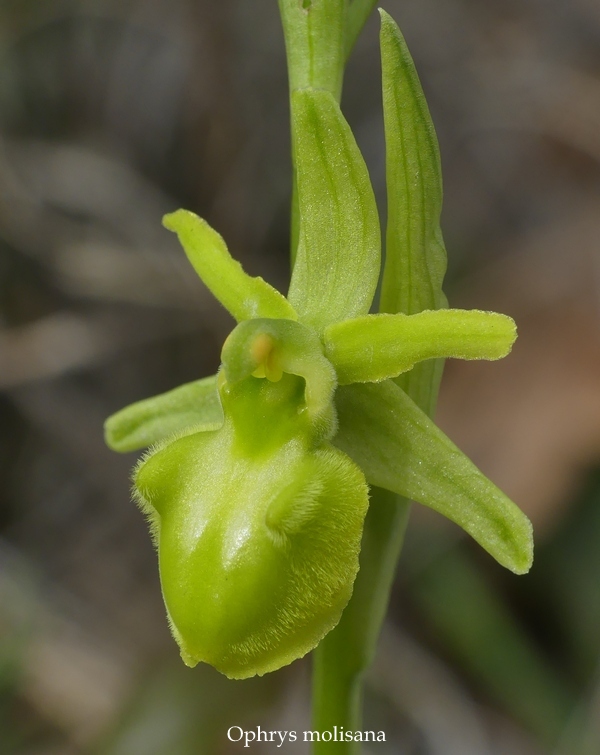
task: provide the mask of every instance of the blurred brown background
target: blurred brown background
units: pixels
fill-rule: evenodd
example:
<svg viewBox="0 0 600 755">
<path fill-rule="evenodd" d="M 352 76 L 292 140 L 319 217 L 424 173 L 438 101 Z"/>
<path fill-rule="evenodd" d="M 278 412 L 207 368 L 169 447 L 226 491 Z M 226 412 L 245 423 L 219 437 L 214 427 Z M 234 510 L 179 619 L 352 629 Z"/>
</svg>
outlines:
<svg viewBox="0 0 600 755">
<path fill-rule="evenodd" d="M 260 680 L 231 683 L 207 668 L 185 669 L 167 630 L 154 555 L 143 519 L 129 499 L 129 470 L 136 457 L 119 457 L 103 447 L 102 419 L 125 404 L 215 371 L 221 343 L 233 324 L 195 277 L 172 235 L 160 228 L 161 214 L 181 206 L 197 211 L 219 230 L 248 271 L 286 289 L 290 170 L 284 49 L 275 0 L 2 0 L 0 14 L 0 755 L 217 755 L 244 751 L 224 736 L 230 725 L 302 730 L 308 726 L 308 665 L 305 661 Z M 417 63 L 441 143 L 446 195 L 443 225 L 450 257 L 447 291 L 452 305 L 502 310 L 516 317 L 521 336 L 511 356 L 498 364 L 447 364 L 438 420 L 451 437 L 532 516 L 537 534 L 537 560 L 531 575 L 517 578 L 505 573 L 447 523 L 416 506 L 379 656 L 368 682 L 365 728 L 386 729 L 389 741 L 376 752 L 412 755 L 598 755 L 600 743 L 600 2 L 593 0 L 390 0 L 384 5 L 401 25 Z M 349 65 L 343 105 L 366 157 L 383 211 L 385 191 L 376 17 L 368 24 Z"/>
</svg>

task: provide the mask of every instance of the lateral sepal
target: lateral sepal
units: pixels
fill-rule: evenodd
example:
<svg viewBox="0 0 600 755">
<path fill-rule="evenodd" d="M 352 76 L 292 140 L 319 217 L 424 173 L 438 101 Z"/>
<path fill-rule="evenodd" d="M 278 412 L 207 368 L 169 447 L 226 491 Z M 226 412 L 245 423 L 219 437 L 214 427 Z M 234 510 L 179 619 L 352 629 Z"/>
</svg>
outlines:
<svg viewBox="0 0 600 755">
<path fill-rule="evenodd" d="M 336 393 L 339 427 L 334 444 L 349 455 L 362 469 L 369 483 L 386 489 L 428 506 L 455 522 L 469 534 L 502 565 L 520 575 L 530 570 L 533 558 L 532 526 L 528 519 L 513 502 L 486 477 L 477 468 L 392 380 L 378 384 L 369 384 L 340 387 Z"/>
</svg>

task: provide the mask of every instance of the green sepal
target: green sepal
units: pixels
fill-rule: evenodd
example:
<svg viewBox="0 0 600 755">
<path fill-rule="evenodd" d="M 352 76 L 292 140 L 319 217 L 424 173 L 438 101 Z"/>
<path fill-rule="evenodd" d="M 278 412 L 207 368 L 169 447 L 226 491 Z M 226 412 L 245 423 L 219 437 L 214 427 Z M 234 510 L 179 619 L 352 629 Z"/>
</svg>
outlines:
<svg viewBox="0 0 600 755">
<path fill-rule="evenodd" d="M 134 478 L 139 503 L 149 519 L 158 550 L 162 590 L 175 639 L 179 643 L 184 661 L 191 666 L 203 660 L 234 679 L 270 672 L 308 653 L 337 623 L 352 593 L 368 499 L 367 485 L 360 469 L 344 454 L 327 443 L 315 447 L 301 415 L 301 379 L 286 374 L 276 383 L 250 377 L 231 386 L 222 385 L 226 421 L 218 431 L 192 434 L 179 438 L 146 457 L 139 465 Z"/>
<path fill-rule="evenodd" d="M 187 431 L 191 432 L 215 430 L 223 423 L 223 413 L 217 391 L 216 375 L 186 384 L 167 392 L 129 405 L 107 419 L 104 426 L 106 445 L 115 451 L 124 453 L 145 448 L 163 440 L 170 436 Z"/>
<path fill-rule="evenodd" d="M 327 91 L 301 90 L 292 93 L 292 134 L 296 168 L 300 219 L 299 244 L 288 297 L 298 314 L 300 321 L 318 330 L 333 322 L 368 313 L 376 289 L 380 267 L 380 233 L 376 204 L 367 169 L 350 129 L 333 97 Z"/>
<path fill-rule="evenodd" d="M 533 558 L 532 528 L 529 521 L 516 505 L 487 478 L 473 464 L 394 382 L 340 387 L 335 395 L 340 427 L 334 443 L 352 458 L 363 470 L 369 483 L 386 489 L 428 506 L 455 522 L 469 534 L 502 565 L 518 574 L 526 573 L 531 566 Z"/>
<path fill-rule="evenodd" d="M 516 338 L 516 325 L 510 317 L 495 313 L 472 310 L 446 309 L 424 311 L 413 315 L 397 314 L 383 314 L 369 315 L 329 325 L 324 332 L 325 353 L 335 368 L 340 385 L 362 382 L 378 382 L 411 370 L 417 362 L 428 359 L 448 358 L 497 360 L 508 354 Z"/>
<path fill-rule="evenodd" d="M 203 220 L 190 211 L 182 209 L 164 216 L 163 223 L 164 227 L 176 233 L 185 252 L 196 272 L 212 293 L 237 321 L 261 317 L 298 319 L 294 309 L 284 296 L 260 277 L 251 277 L 244 272 L 240 263 L 232 258 L 222 237 Z"/>
</svg>

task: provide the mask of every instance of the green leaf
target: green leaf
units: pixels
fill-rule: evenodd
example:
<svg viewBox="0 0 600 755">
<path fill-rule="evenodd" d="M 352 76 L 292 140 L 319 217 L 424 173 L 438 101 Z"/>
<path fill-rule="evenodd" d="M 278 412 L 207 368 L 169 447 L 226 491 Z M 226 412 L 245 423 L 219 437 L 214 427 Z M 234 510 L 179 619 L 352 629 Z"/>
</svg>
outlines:
<svg viewBox="0 0 600 755">
<path fill-rule="evenodd" d="M 319 330 L 329 323 L 367 313 L 376 289 L 380 265 L 380 232 L 376 205 L 366 166 L 350 129 L 333 97 L 324 91 L 305 90 L 292 93 L 293 140 L 297 170 L 300 235 L 298 252 L 290 286 L 289 299 L 302 322 Z"/>
<path fill-rule="evenodd" d="M 518 574 L 526 573 L 531 566 L 533 555 L 531 524 L 518 507 L 478 470 L 475 466 L 392 380 L 378 384 L 340 387 L 336 395 L 339 423 L 335 444 L 352 458 L 363 470 L 369 483 L 386 489 L 429 506 L 458 524 L 501 564 Z"/>
<path fill-rule="evenodd" d="M 386 234 L 386 261 L 383 273 L 380 306 L 381 312 L 413 314 L 423 310 L 438 309 L 447 306 L 441 287 L 446 268 L 446 253 L 440 228 L 440 217 L 443 195 L 439 149 L 433 124 L 417 73 L 404 39 L 397 25 L 388 14 L 380 10 L 382 24 L 380 37 L 382 64 L 383 96 L 386 149 L 386 169 L 388 216 Z M 443 362 L 426 362 L 396 381 L 429 414 L 433 413 L 435 398 L 443 366 Z"/>
<path fill-rule="evenodd" d="M 285 297 L 260 277 L 251 277 L 244 272 L 240 263 L 232 258 L 222 237 L 203 220 L 190 211 L 179 210 L 164 217 L 163 224 L 167 229 L 176 232 L 188 258 L 199 276 L 212 293 L 237 321 L 261 317 L 297 319 L 297 315 Z"/>
<path fill-rule="evenodd" d="M 500 359 L 508 354 L 516 337 L 516 326 L 511 318 L 501 314 L 471 310 L 446 309 L 425 311 L 413 315 L 395 314 L 369 315 L 330 325 L 324 332 L 326 355 L 335 367 L 339 384 L 343 385 L 358 382 L 376 382 L 396 376 L 413 368 L 416 362 L 429 359 L 450 357 L 464 359 Z"/>
<path fill-rule="evenodd" d="M 195 431 L 215 430 L 223 424 L 223 414 L 217 391 L 216 375 L 183 385 L 166 393 L 131 404 L 108 418 L 105 423 L 105 442 L 112 450 L 124 453 L 148 447 L 174 434 L 183 432 L 189 429 Z"/>
<path fill-rule="evenodd" d="M 385 11 L 381 10 L 381 44 L 388 203 L 388 220 L 386 238 L 386 261 L 382 284 L 381 311 L 411 314 L 427 309 L 438 309 L 442 305 L 441 286 L 446 267 L 446 255 L 439 224 L 443 195 L 439 149 L 433 124 L 415 67 L 403 37 L 397 25 Z"/>
</svg>

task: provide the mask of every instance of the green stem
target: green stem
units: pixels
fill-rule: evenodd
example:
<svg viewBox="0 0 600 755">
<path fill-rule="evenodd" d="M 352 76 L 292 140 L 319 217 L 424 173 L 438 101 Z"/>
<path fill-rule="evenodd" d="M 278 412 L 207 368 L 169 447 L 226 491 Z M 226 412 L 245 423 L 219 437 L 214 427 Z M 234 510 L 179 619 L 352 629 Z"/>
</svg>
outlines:
<svg viewBox="0 0 600 755">
<path fill-rule="evenodd" d="M 317 732 L 332 731 L 334 726 L 350 731 L 360 730 L 363 676 L 373 657 L 379 633 L 387 608 L 391 588 L 408 518 L 409 502 L 385 490 L 373 489 L 370 509 L 366 519 L 360 559 L 360 571 L 355 584 L 353 596 L 338 626 L 324 639 L 315 652 L 313 695 L 314 725 Z M 285 38 L 290 90 L 309 87 L 326 89 L 340 102 L 345 63 L 368 16 L 375 3 L 371 0 L 278 0 Z M 299 235 L 300 221 L 295 177 L 296 169 L 295 149 L 292 143 L 293 178 L 291 236 L 291 257 L 293 266 Z M 315 755 L 326 753 L 333 746 L 339 754 L 357 752 L 355 742 L 331 743 L 319 742 L 314 745 Z"/>
<path fill-rule="evenodd" d="M 406 50 L 397 36 L 390 38 L 390 30 L 383 41 L 393 50 L 383 57 L 384 109 L 386 116 L 386 160 L 388 180 L 388 223 L 386 251 L 387 259 L 383 279 L 394 280 L 392 288 L 383 286 L 379 311 L 413 313 L 427 308 L 435 309 L 445 304 L 440 288 L 446 261 L 437 226 L 441 201 L 441 181 L 436 141 L 429 149 L 432 165 L 429 171 L 433 178 L 422 186 L 417 185 L 433 207 L 431 218 L 424 226 L 425 236 L 421 244 L 401 244 L 410 217 L 423 231 L 420 213 L 413 210 L 407 198 L 409 190 L 413 190 L 414 176 L 421 177 L 422 169 L 419 160 L 419 146 L 415 140 L 407 146 L 405 136 L 414 126 L 415 100 L 421 104 L 420 117 L 425 134 L 430 126 L 427 113 L 415 92 L 420 86 Z M 339 624 L 315 650 L 314 691 L 314 727 L 326 732 L 338 724 L 352 731 L 361 730 L 360 706 L 362 677 L 374 654 L 378 636 L 384 617 L 406 526 L 409 508 L 406 502 L 380 490 L 374 490 L 367 518 L 360 559 L 360 568 L 353 594 Z M 426 360 L 396 381 L 430 417 L 434 411 L 443 361 Z M 349 23 L 367 10 L 370 0 L 354 0 L 348 11 Z M 410 174 L 410 180 L 397 167 L 406 164 L 407 149 L 413 146 L 410 156 L 419 168 Z M 344 743 L 335 750 L 342 755 L 355 755 L 360 749 L 353 743 Z M 397 272 L 401 262 L 417 273 L 404 277 L 405 285 L 400 287 Z M 396 98 L 390 96 L 390 83 L 406 82 Z M 411 301 L 415 288 L 426 296 L 415 307 Z M 314 755 L 324 755 L 327 746 L 319 742 Z M 396 63 L 394 70 L 390 70 L 389 60 Z M 440 191 L 429 195 L 432 186 Z"/>
<path fill-rule="evenodd" d="M 344 40 L 347 5 L 347 0 L 278 0 L 284 32 L 290 91 L 312 87 L 329 91 L 339 102 L 341 95 L 345 58 L 345 49 Z"/>
<path fill-rule="evenodd" d="M 311 87 L 328 91 L 340 102 L 346 56 L 345 29 L 348 0 L 278 0 L 285 39 L 290 95 L 294 90 Z M 293 171 L 291 213 L 291 264 L 293 269 L 298 244 L 300 223 L 296 181 L 296 160 L 292 143 L 292 165 Z"/>
<path fill-rule="evenodd" d="M 278 0 L 285 40 L 290 93 L 296 89 L 312 87 L 330 92 L 339 104 L 341 98 L 345 63 L 368 16 L 375 4 L 374 0 L 340 0 Z M 300 224 L 295 173 L 296 162 L 292 145 L 293 180 L 291 210 L 291 263 L 293 268 L 298 242 Z"/>
<path fill-rule="evenodd" d="M 373 659 L 380 630 L 386 611 L 407 523 L 410 506 L 407 501 L 383 489 L 372 488 L 371 501 L 365 524 L 360 557 L 360 570 L 354 586 L 353 596 L 336 628 L 326 636 L 314 652 L 313 707 L 313 727 L 317 732 L 334 731 L 334 726 L 349 731 L 361 730 L 362 678 Z M 314 745 L 314 755 L 324 755 L 332 745 L 339 755 L 353 755 L 361 750 L 357 742 L 344 742 L 333 745 L 323 742 Z"/>
</svg>

